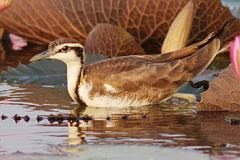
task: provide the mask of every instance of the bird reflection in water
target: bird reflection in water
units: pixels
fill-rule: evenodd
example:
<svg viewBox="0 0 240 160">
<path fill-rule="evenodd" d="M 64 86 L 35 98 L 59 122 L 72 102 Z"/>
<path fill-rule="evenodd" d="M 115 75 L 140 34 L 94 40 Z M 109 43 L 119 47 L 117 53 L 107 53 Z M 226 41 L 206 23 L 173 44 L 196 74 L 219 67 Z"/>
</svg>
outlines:
<svg viewBox="0 0 240 160">
<path fill-rule="evenodd" d="M 78 107 L 72 110 L 72 114 L 77 117 L 83 117 L 85 114 L 93 118 L 93 120 L 68 120 L 68 137 L 66 141 L 70 146 L 66 147 L 68 151 L 77 151 L 82 148 L 80 144 L 137 144 L 158 145 L 163 146 L 189 148 L 201 150 L 212 155 L 221 155 L 234 150 L 239 147 L 239 139 L 237 135 L 240 131 L 238 126 L 229 124 L 225 119 L 230 116 L 228 112 L 215 113 L 195 113 L 191 112 L 192 108 L 186 105 L 180 107 L 182 109 L 167 111 L 170 108 L 149 106 L 139 108 L 135 107 L 123 108 L 86 107 L 84 110 Z"/>
<path fill-rule="evenodd" d="M 91 126 L 91 122 L 88 122 L 80 120 L 69 120 L 68 123 L 68 139 L 65 141 L 70 145 L 76 145 L 83 144 L 87 143 L 86 138 L 85 140 L 86 135 L 85 133 L 88 127 Z"/>
<path fill-rule="evenodd" d="M 181 104 L 183 105 L 161 106 L 158 105 L 154 106 L 136 107 L 120 108 L 88 107 L 84 108 L 78 107 L 71 111 L 71 116 L 38 116 L 37 119 L 39 126 L 56 127 L 68 127 L 68 133 L 64 131 L 61 137 L 64 137 L 66 145 L 55 146 L 63 151 L 76 152 L 81 152 L 85 148 L 84 144 L 130 144 L 153 145 L 171 147 L 177 147 L 194 149 L 203 151 L 212 155 L 223 155 L 227 153 L 234 152 L 240 156 L 239 147 L 239 136 L 240 129 L 237 122 L 240 120 L 240 115 L 236 113 L 220 112 L 203 112 L 193 113 L 193 105 Z M 16 114 L 15 116 L 3 115 L 1 116 L 3 123 L 14 120 L 21 121 L 20 124 L 27 123 L 37 123 L 32 116 L 23 116 Z M 61 124 L 58 123 L 57 119 L 62 120 Z M 49 120 L 56 120 L 50 122 Z M 49 121 L 49 123 L 44 122 Z"/>
<path fill-rule="evenodd" d="M 89 106 L 84 108 L 80 107 L 76 107 L 74 110 L 73 109 L 71 114 L 75 117 L 82 117 L 83 120 L 78 120 L 75 118 L 70 118 L 68 121 L 68 139 L 65 141 L 70 145 L 76 145 L 83 144 L 87 143 L 86 137 L 91 135 L 88 133 L 86 136 L 86 132 L 94 132 L 102 128 L 104 132 L 111 132 L 110 129 L 116 127 L 118 121 L 120 120 L 124 120 L 128 119 L 124 117 L 141 118 L 141 117 L 145 118 L 147 117 L 145 113 L 146 113 L 144 107 L 140 109 L 139 107 L 137 113 L 135 108 L 130 107 L 124 108 L 94 107 L 89 107 Z M 93 117 L 93 120 L 88 120 L 90 119 L 86 117 Z M 138 116 L 141 112 L 143 116 Z M 94 142 L 94 139 L 90 139 L 93 140 Z"/>
</svg>

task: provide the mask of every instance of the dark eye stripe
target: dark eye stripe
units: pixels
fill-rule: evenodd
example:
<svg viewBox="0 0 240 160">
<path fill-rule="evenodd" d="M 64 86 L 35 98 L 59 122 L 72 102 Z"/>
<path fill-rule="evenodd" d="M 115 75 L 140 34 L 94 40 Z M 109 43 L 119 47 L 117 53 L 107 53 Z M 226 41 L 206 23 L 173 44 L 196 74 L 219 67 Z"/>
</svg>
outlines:
<svg viewBox="0 0 240 160">
<path fill-rule="evenodd" d="M 83 48 L 79 47 L 70 47 L 66 46 L 69 48 L 65 49 L 63 48 L 58 50 L 56 53 L 64 53 L 65 51 L 65 53 L 71 50 L 75 50 L 78 56 L 81 56 L 83 52 Z M 65 46 L 64 45 L 64 47 L 65 47 Z"/>
<path fill-rule="evenodd" d="M 80 47 L 76 47 L 75 51 L 76 51 L 78 57 L 81 57 L 83 55 L 83 51 L 84 49 Z"/>
</svg>

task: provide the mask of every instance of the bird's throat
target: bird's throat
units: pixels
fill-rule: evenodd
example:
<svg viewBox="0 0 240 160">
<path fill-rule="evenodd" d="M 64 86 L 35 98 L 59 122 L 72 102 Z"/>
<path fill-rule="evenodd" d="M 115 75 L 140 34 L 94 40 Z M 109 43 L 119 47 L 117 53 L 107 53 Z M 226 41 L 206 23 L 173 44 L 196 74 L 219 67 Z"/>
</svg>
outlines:
<svg viewBox="0 0 240 160">
<path fill-rule="evenodd" d="M 71 97 L 74 101 L 78 102 L 80 101 L 77 91 L 78 88 L 77 87 L 81 80 L 83 76 L 83 72 L 84 66 L 81 62 L 82 61 L 75 61 L 77 62 L 72 62 L 67 64 L 67 75 L 68 87 L 68 91 Z"/>
</svg>

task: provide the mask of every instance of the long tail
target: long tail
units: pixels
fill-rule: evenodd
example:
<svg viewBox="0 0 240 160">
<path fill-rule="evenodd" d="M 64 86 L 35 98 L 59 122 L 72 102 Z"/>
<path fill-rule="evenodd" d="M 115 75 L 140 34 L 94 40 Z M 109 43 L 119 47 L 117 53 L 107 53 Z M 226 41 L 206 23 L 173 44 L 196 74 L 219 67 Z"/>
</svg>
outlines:
<svg viewBox="0 0 240 160">
<path fill-rule="evenodd" d="M 223 44 L 227 29 L 232 22 L 232 20 L 231 20 L 224 24 L 224 25 L 217 33 L 212 35 L 209 39 L 205 40 L 206 42 L 202 44 L 197 46 L 198 47 L 198 51 L 197 51 L 191 55 L 181 59 L 181 62 L 184 63 L 184 67 L 188 68 L 189 69 L 187 75 L 188 76 L 184 76 L 186 82 L 191 80 L 191 79 L 199 74 L 208 67 L 208 65 L 212 62 L 215 57 L 219 52 L 221 49 L 222 44 Z"/>
</svg>

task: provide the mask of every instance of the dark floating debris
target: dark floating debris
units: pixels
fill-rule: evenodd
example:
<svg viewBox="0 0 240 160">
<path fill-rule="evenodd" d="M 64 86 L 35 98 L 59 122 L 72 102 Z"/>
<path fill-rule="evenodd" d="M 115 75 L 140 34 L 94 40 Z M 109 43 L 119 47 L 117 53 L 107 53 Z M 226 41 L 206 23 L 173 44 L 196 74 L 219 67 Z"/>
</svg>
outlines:
<svg viewBox="0 0 240 160">
<path fill-rule="evenodd" d="M 79 120 L 88 121 L 93 120 L 93 117 L 92 117 L 88 115 L 87 114 L 79 117 L 72 114 L 72 113 L 67 116 L 63 116 L 62 114 L 55 115 L 51 114 L 50 115 L 45 117 L 38 115 L 36 118 L 36 119 L 38 123 L 43 120 L 46 119 L 52 124 L 52 123 L 56 122 L 60 125 L 62 124 L 64 120 L 68 121 L 69 122 L 74 122 Z M 12 117 L 14 119 L 17 124 L 22 118 L 25 122 L 29 122 L 31 118 L 27 115 L 26 115 L 22 117 L 20 115 L 16 114 Z M 120 117 L 120 118 L 124 120 L 127 120 L 131 118 L 132 117 L 128 115 L 124 115 Z M 145 119 L 149 117 L 147 114 L 145 114 L 139 117 Z M 8 118 L 8 116 L 2 114 L 1 118 L 4 120 Z M 108 120 L 112 120 L 113 118 L 109 116 L 108 116 L 104 119 Z M 231 122 L 235 124 L 237 122 Z M 240 120 L 239 123 L 240 125 Z"/>
<path fill-rule="evenodd" d="M 131 118 L 130 116 L 126 115 L 125 115 L 121 117 L 122 119 L 127 120 Z"/>
<path fill-rule="evenodd" d="M 23 118 L 25 122 L 29 122 L 30 121 L 30 117 L 27 115 L 23 117 Z"/>
<path fill-rule="evenodd" d="M 59 124 L 59 125 L 63 123 L 62 122 L 65 120 L 72 121 L 82 120 L 86 121 L 93 120 L 93 118 L 87 115 L 85 115 L 81 117 L 77 117 L 72 114 L 71 114 L 67 117 L 62 116 L 64 115 L 59 114 L 58 116 L 54 116 L 52 113 L 49 117 L 48 115 L 48 119 L 47 117 L 48 120 L 51 124 L 57 121 Z"/>
<path fill-rule="evenodd" d="M 239 125 L 240 123 L 240 114 L 236 112 L 237 113 L 230 113 L 224 116 L 225 117 L 225 121 L 226 121 L 232 125 Z"/>
<path fill-rule="evenodd" d="M 145 119 L 149 117 L 148 115 L 142 115 L 141 118 Z"/>
<path fill-rule="evenodd" d="M 111 120 L 112 118 L 108 116 L 107 115 L 106 120 Z"/>
<path fill-rule="evenodd" d="M 17 114 L 16 113 L 13 117 L 13 118 L 17 124 L 22 118 L 22 117 Z"/>
<path fill-rule="evenodd" d="M 1 116 L 2 120 L 4 120 L 8 118 L 8 117 L 4 115 Z"/>
<path fill-rule="evenodd" d="M 60 114 L 55 118 L 57 118 L 58 124 L 61 125 L 62 124 L 64 119 L 63 117 L 64 116 Z"/>
<path fill-rule="evenodd" d="M 23 118 L 17 114 L 16 113 L 13 117 L 14 120 L 21 120 Z"/>
<path fill-rule="evenodd" d="M 82 116 L 84 117 L 79 117 L 80 119 L 78 120 L 90 121 L 88 120 L 93 120 L 93 118 L 87 115 Z"/>
<path fill-rule="evenodd" d="M 57 122 L 57 118 L 52 114 L 49 116 L 48 116 L 47 120 L 48 118 L 48 120 L 51 124 L 55 122 L 56 120 Z"/>
<path fill-rule="evenodd" d="M 239 125 L 240 124 L 240 120 L 229 119 L 225 119 L 226 121 L 232 125 Z"/>
<path fill-rule="evenodd" d="M 70 112 L 68 119 L 68 121 L 76 121 L 76 117 L 71 113 Z"/>
<path fill-rule="evenodd" d="M 38 115 L 36 119 L 38 122 L 38 123 L 44 119 L 44 118 Z"/>
</svg>

